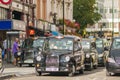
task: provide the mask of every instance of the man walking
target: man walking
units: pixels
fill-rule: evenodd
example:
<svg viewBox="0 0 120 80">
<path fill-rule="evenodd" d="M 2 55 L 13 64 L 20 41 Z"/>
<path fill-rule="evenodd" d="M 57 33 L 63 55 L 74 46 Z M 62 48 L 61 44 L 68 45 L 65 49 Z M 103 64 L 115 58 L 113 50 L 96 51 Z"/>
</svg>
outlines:
<svg viewBox="0 0 120 80">
<path fill-rule="evenodd" d="M 14 60 L 13 63 L 16 67 L 17 56 L 17 53 L 19 49 L 18 44 L 19 40 L 20 39 L 16 38 L 14 44 L 13 42 L 12 52 L 14 56 Z"/>
</svg>

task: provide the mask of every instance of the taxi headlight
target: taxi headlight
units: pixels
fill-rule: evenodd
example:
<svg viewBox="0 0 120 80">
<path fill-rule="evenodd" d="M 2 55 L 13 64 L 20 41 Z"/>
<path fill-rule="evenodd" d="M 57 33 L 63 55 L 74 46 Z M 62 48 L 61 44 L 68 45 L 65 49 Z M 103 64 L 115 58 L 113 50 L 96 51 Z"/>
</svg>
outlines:
<svg viewBox="0 0 120 80">
<path fill-rule="evenodd" d="M 114 59 L 109 57 L 108 56 L 107 62 L 114 63 L 116 63 Z"/>
<path fill-rule="evenodd" d="M 39 54 L 41 54 L 40 50 L 38 53 Z"/>
<path fill-rule="evenodd" d="M 42 51 L 41 47 L 40 49 L 39 47 L 39 51 Z"/>
<path fill-rule="evenodd" d="M 17 55 L 20 56 L 21 54 L 21 52 L 18 52 Z"/>
<path fill-rule="evenodd" d="M 69 55 L 68 57 L 67 55 L 65 58 L 66 61 L 69 61 L 70 59 Z"/>
<path fill-rule="evenodd" d="M 41 56 L 37 56 L 36 59 L 37 61 L 41 61 Z"/>
<path fill-rule="evenodd" d="M 90 58 L 90 54 L 86 54 L 86 58 Z"/>
</svg>

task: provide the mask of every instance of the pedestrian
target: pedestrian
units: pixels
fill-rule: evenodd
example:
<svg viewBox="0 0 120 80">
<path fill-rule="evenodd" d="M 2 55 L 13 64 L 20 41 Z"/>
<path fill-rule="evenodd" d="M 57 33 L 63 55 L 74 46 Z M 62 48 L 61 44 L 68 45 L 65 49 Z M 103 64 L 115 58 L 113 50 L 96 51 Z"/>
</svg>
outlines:
<svg viewBox="0 0 120 80">
<path fill-rule="evenodd" d="M 3 42 L 3 47 L 4 57 L 3 57 L 5 61 L 7 58 L 7 42 L 6 38 Z"/>
<path fill-rule="evenodd" d="M 16 66 L 17 60 L 17 53 L 19 49 L 19 44 L 18 46 L 19 40 L 20 39 L 16 38 L 13 44 L 12 51 L 12 52 L 14 56 L 13 64 Z"/>
</svg>

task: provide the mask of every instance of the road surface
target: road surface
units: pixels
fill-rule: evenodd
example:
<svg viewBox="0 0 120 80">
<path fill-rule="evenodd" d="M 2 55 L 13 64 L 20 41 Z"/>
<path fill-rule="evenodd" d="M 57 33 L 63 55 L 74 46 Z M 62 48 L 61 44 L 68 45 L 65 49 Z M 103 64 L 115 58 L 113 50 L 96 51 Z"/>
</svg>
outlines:
<svg viewBox="0 0 120 80">
<path fill-rule="evenodd" d="M 73 77 L 68 77 L 67 75 L 59 74 L 44 74 L 41 76 L 36 76 L 34 72 L 34 74 L 17 77 L 14 77 L 10 79 L 5 79 L 8 80 L 120 80 L 120 74 L 118 74 L 114 76 L 110 77 L 112 76 L 106 76 L 106 72 L 105 68 L 101 67 L 98 68 L 98 69 L 91 71 L 85 71 L 85 73 L 83 74 L 75 74 L 75 76 Z"/>
</svg>

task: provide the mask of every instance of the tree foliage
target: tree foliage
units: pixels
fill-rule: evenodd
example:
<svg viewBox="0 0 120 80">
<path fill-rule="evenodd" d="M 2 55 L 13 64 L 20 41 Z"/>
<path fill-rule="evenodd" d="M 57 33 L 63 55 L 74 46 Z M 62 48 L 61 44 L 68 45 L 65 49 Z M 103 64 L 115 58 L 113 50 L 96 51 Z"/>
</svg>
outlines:
<svg viewBox="0 0 120 80">
<path fill-rule="evenodd" d="M 94 23 L 98 22 L 101 18 L 101 16 L 98 12 L 98 10 L 96 6 L 95 7 L 96 1 L 97 0 L 73 0 L 73 6 L 74 4 L 73 9 L 73 17 L 76 21 L 80 23 L 80 28 L 82 29 L 86 28 L 87 24 L 93 25 Z"/>
</svg>

